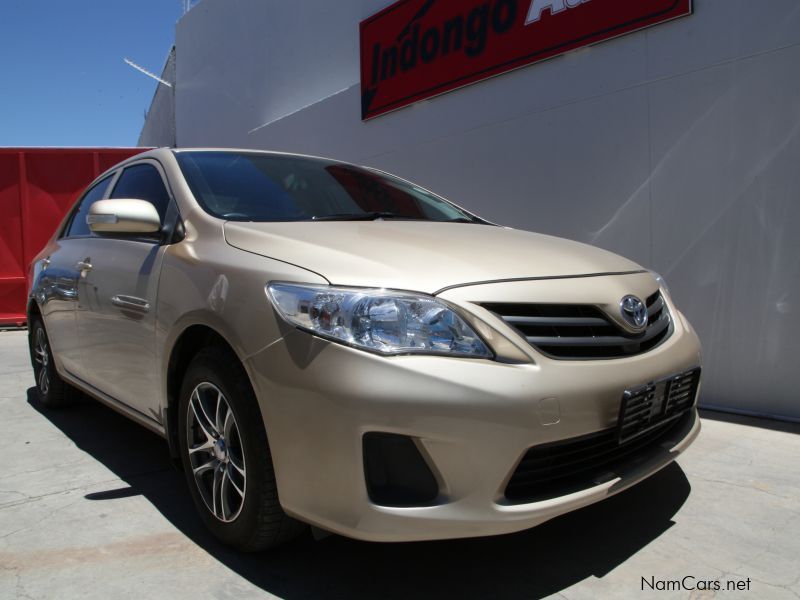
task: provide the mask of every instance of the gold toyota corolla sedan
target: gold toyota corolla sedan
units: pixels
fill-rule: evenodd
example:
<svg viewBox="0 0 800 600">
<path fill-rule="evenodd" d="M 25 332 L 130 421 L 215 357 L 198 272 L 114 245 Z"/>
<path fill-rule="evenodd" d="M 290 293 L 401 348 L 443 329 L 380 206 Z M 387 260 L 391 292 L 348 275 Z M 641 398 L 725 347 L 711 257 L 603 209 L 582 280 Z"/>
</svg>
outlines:
<svg viewBox="0 0 800 600">
<path fill-rule="evenodd" d="M 398 541 L 482 536 L 522 530 L 625 489 L 667 465 L 694 440 L 701 428 L 695 407 L 700 385 L 700 348 L 697 337 L 658 276 L 617 255 L 572 241 L 496 226 L 414 184 L 380 171 L 321 158 L 243 150 L 158 149 L 138 155 L 105 172 L 86 190 L 32 265 L 28 316 L 31 355 L 40 401 L 49 408 L 66 405 L 79 389 L 163 436 L 181 467 L 202 520 L 221 541 L 243 550 L 262 550 L 297 535 L 307 525 L 363 540 Z"/>
</svg>

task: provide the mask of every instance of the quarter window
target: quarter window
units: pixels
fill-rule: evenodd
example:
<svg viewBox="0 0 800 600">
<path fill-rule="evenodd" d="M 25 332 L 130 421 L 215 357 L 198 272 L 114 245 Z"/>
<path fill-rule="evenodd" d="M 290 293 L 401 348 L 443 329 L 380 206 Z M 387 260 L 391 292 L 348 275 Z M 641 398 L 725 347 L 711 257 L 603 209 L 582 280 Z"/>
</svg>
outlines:
<svg viewBox="0 0 800 600">
<path fill-rule="evenodd" d="M 120 198 L 146 200 L 152 203 L 156 209 L 163 224 L 169 201 L 169 195 L 158 170 L 150 164 L 140 164 L 124 169 L 112 193 L 110 198 Z"/>
</svg>

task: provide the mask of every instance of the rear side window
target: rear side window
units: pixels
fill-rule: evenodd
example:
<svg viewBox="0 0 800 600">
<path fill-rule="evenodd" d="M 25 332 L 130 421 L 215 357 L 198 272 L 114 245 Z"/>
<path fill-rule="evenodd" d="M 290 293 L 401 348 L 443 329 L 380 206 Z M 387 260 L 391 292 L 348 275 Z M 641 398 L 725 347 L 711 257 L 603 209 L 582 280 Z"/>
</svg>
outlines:
<svg viewBox="0 0 800 600">
<path fill-rule="evenodd" d="M 140 164 L 124 169 L 111 195 L 112 198 L 136 199 L 149 201 L 154 205 L 163 223 L 169 201 L 169 195 L 158 170 L 150 164 Z"/>
<path fill-rule="evenodd" d="M 106 191 L 111 180 L 112 176 L 108 176 L 91 187 L 84 195 L 66 230 L 65 237 L 82 236 L 87 236 L 92 234 L 86 220 L 90 206 L 96 201 L 102 199 Z"/>
</svg>

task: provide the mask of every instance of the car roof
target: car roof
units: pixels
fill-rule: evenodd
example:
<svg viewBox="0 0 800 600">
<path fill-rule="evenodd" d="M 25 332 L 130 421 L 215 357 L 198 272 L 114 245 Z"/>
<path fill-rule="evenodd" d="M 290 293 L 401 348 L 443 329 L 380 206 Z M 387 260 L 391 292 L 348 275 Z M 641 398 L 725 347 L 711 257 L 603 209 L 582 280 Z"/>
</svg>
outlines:
<svg viewBox="0 0 800 600">
<path fill-rule="evenodd" d="M 107 176 L 110 173 L 120 168 L 143 159 L 150 158 L 157 160 L 169 156 L 185 152 L 214 152 L 260 154 L 264 155 L 275 156 L 300 157 L 339 163 L 344 162 L 336 159 L 306 154 L 263 150 L 248 148 L 212 147 L 161 147 L 151 149 L 129 157 L 115 164 L 100 174 L 93 180 L 91 185 Z"/>
</svg>

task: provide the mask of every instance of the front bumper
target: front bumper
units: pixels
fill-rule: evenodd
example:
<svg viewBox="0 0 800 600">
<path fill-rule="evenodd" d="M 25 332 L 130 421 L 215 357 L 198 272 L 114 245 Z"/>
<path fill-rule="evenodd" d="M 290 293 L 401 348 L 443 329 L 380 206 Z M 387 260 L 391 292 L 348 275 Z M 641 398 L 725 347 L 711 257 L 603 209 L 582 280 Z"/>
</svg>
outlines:
<svg viewBox="0 0 800 600">
<path fill-rule="evenodd" d="M 295 330 L 247 360 L 269 438 L 281 504 L 289 514 L 317 526 L 353 538 L 375 541 L 405 541 L 482 536 L 522 530 L 619 492 L 666 466 L 696 438 L 700 427 L 695 408 L 654 448 L 615 470 L 613 478 L 574 493 L 537 502 L 513 504 L 504 499 L 504 488 L 522 455 L 530 446 L 576 437 L 615 426 L 623 390 L 700 365 L 700 347 L 695 333 L 673 306 L 674 332 L 665 342 L 649 352 L 624 359 L 583 361 L 557 361 L 538 356 L 534 362 L 518 363 L 425 356 L 382 357 L 323 340 Z M 361 439 L 366 432 L 384 432 L 413 436 L 440 485 L 440 498 L 434 505 L 402 508 L 375 505 L 368 496 L 364 473 Z"/>
</svg>

